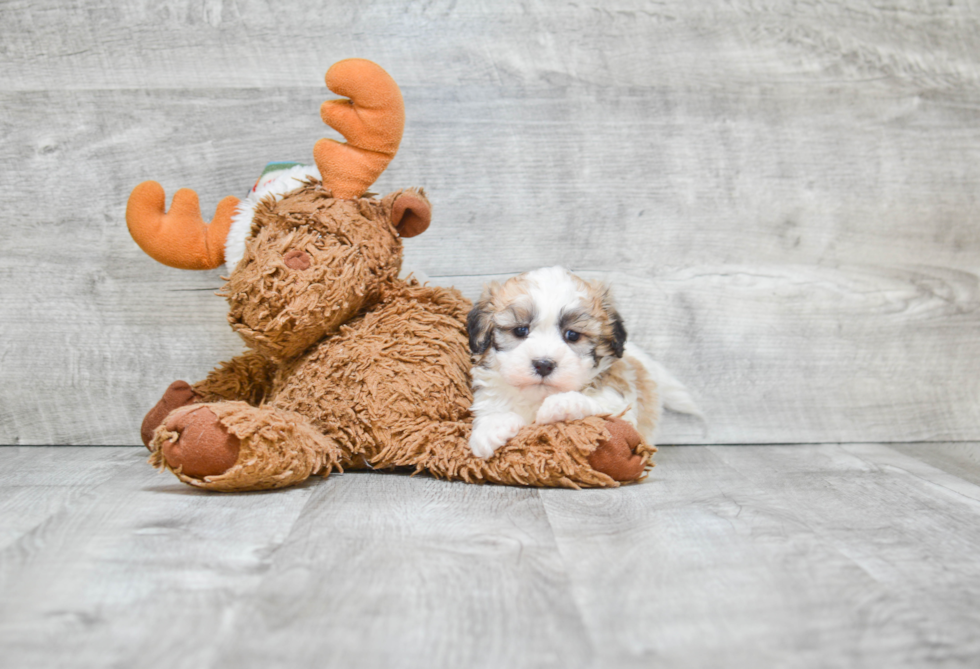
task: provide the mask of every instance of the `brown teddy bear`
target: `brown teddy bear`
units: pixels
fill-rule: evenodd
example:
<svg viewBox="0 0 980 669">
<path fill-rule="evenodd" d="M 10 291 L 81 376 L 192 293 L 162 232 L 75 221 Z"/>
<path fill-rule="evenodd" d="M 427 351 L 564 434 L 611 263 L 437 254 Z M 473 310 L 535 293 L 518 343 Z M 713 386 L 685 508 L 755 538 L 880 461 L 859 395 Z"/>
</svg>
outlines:
<svg viewBox="0 0 980 669">
<path fill-rule="evenodd" d="M 225 491 L 277 488 L 346 468 L 413 468 L 446 479 L 538 486 L 609 487 L 642 477 L 654 451 L 629 424 L 615 418 L 591 417 L 568 423 L 527 427 L 489 459 L 473 457 L 468 445 L 471 422 L 470 360 L 465 321 L 471 305 L 458 291 L 400 279 L 402 239 L 422 233 L 430 223 L 430 204 L 421 190 L 400 190 L 379 199 L 363 195 L 396 153 L 404 124 L 403 102 L 397 85 L 383 69 L 368 60 L 352 59 L 336 63 L 325 76 L 328 89 L 347 98 L 325 102 L 321 118 L 347 138 L 347 144 L 321 139 L 314 148 L 316 167 L 273 163 L 244 201 L 226 197 L 209 225 L 201 219 L 196 193 L 182 188 L 166 213 L 162 186 L 148 181 L 133 189 L 127 208 L 127 222 L 133 238 L 147 254 L 166 265 L 184 269 L 210 269 L 225 263 L 231 273 L 222 291 L 230 305 L 228 321 L 244 340 L 249 351 L 222 364 L 196 385 L 175 381 L 143 421 L 142 436 L 155 466 L 171 470 L 180 480 L 197 487 Z"/>
</svg>

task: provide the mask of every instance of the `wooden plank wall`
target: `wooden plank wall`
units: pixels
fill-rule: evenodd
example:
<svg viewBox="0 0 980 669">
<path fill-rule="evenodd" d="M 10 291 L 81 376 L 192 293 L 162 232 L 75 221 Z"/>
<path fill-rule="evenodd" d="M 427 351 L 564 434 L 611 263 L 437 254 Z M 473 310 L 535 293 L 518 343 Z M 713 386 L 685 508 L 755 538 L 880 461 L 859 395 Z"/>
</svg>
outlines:
<svg viewBox="0 0 980 669">
<path fill-rule="evenodd" d="M 345 56 L 371 57 L 388 69 L 403 88 L 409 117 L 402 149 L 375 190 L 424 185 L 435 206 L 431 231 L 407 243 L 407 262 L 439 284 L 455 284 L 474 297 L 483 281 L 554 263 L 613 282 L 633 337 L 689 384 L 707 414 L 706 424 L 676 419 L 666 425 L 665 441 L 683 443 L 976 440 L 980 438 L 980 10 L 977 2 L 905 0 L 890 3 L 768 0 L 723 2 L 533 2 L 364 0 L 357 2 L 16 0 L 0 3 L 0 444 L 133 444 L 142 415 L 173 378 L 197 379 L 241 347 L 225 323 L 219 272 L 179 272 L 153 263 L 129 239 L 122 216 L 129 190 L 144 178 L 198 190 L 207 211 L 225 194 L 242 195 L 269 160 L 309 160 L 314 140 L 330 134 L 317 115 L 326 67 Z"/>
</svg>

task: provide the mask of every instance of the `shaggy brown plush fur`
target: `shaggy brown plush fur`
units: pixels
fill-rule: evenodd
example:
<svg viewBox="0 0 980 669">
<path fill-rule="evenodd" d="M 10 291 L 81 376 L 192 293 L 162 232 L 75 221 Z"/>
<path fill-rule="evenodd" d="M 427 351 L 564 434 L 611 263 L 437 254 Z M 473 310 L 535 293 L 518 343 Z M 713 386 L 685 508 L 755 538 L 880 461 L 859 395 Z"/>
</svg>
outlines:
<svg viewBox="0 0 980 669">
<path fill-rule="evenodd" d="M 403 191 L 382 199 L 337 200 L 317 182 L 310 182 L 279 200 L 269 198 L 258 207 L 244 257 L 229 278 L 222 292 L 230 304 L 229 321 L 251 350 L 222 364 L 193 387 L 195 405 L 175 409 L 153 434 L 151 462 L 194 486 L 215 490 L 250 490 L 289 486 L 310 476 L 354 466 L 382 469 L 409 467 L 441 478 L 522 485 L 580 487 L 612 487 L 639 455 L 643 463 L 631 478 L 641 476 L 654 449 L 638 441 L 632 449 L 597 416 L 566 424 L 528 427 L 487 461 L 473 456 L 469 448 L 471 394 L 468 375 L 470 360 L 465 320 L 471 304 L 456 291 L 398 279 L 402 246 L 390 214 L 399 197 L 406 194 L 428 206 L 421 191 Z M 223 459 L 237 446 L 239 455 L 232 466 L 216 461 L 214 472 L 200 471 L 200 461 L 211 443 L 220 445 Z M 207 407 L 215 417 L 191 436 L 181 419 L 192 407 Z M 618 450 L 608 455 L 619 465 L 594 467 L 589 462 L 598 447 L 617 438 Z M 185 473 L 193 454 L 196 476 Z M 289 262 L 301 256 L 310 262 Z"/>
</svg>

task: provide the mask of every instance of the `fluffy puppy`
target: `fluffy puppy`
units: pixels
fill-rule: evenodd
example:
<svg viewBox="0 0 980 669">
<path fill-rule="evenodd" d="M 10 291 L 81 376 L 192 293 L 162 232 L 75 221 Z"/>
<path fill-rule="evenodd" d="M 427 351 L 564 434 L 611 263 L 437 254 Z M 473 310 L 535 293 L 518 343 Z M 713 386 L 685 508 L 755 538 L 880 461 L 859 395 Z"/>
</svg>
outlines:
<svg viewBox="0 0 980 669">
<path fill-rule="evenodd" d="M 686 389 L 661 366 L 636 347 L 626 343 L 627 331 L 615 308 L 609 288 L 599 283 L 587 282 L 558 266 L 526 272 L 503 283 L 490 283 L 468 316 L 469 341 L 473 357 L 474 420 L 470 445 L 475 456 L 487 458 L 525 426 L 573 420 L 592 415 L 619 415 L 632 424 L 649 443 L 654 444 L 655 432 L 664 406 L 678 411 L 701 415 Z"/>
</svg>

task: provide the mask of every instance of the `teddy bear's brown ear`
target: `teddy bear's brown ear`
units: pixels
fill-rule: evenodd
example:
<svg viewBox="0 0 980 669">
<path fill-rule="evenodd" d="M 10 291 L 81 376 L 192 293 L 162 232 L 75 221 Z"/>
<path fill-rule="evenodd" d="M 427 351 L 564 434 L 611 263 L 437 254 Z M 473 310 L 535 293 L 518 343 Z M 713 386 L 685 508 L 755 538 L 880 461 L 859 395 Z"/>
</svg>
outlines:
<svg viewBox="0 0 980 669">
<path fill-rule="evenodd" d="M 423 192 L 414 190 L 406 190 L 394 195 L 391 207 L 391 221 L 402 238 L 412 237 L 420 234 L 428 228 L 431 220 L 431 207 Z"/>
</svg>

